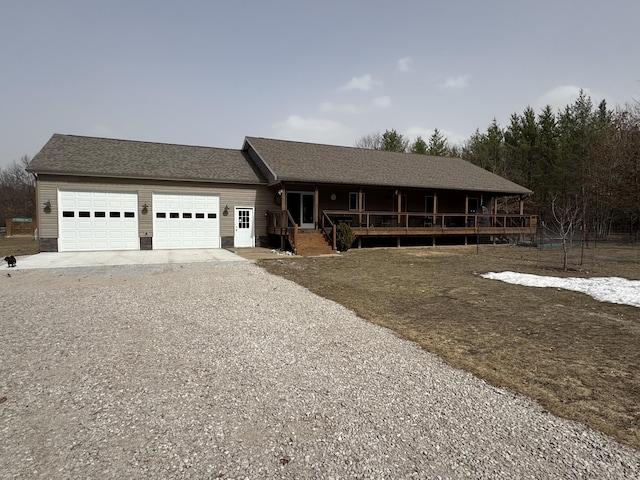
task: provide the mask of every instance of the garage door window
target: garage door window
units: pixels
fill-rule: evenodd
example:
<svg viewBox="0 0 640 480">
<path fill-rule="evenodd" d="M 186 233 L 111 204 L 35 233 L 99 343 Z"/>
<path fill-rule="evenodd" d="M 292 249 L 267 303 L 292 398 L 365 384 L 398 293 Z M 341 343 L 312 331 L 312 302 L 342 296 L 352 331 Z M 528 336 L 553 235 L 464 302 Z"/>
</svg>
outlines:
<svg viewBox="0 0 640 480">
<path fill-rule="evenodd" d="M 72 211 L 63 211 L 63 217 L 70 218 L 74 217 L 74 212 Z"/>
<path fill-rule="evenodd" d="M 105 212 L 103 211 L 97 211 L 94 213 L 94 217 L 97 218 L 105 218 L 106 216 Z"/>
</svg>

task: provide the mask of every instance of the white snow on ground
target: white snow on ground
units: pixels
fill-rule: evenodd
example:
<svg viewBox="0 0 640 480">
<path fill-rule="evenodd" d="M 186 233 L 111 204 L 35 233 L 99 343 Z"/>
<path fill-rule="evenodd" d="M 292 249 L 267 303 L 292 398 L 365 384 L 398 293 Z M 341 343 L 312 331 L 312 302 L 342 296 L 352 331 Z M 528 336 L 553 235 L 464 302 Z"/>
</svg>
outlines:
<svg viewBox="0 0 640 480">
<path fill-rule="evenodd" d="M 548 287 L 571 290 L 587 294 L 600 301 L 640 307 L 640 281 L 616 277 L 571 278 L 563 278 L 547 276 L 542 276 L 505 271 L 506 272 L 491 272 L 480 275 L 484 278 L 498 280 L 513 284 L 536 287 Z"/>
</svg>

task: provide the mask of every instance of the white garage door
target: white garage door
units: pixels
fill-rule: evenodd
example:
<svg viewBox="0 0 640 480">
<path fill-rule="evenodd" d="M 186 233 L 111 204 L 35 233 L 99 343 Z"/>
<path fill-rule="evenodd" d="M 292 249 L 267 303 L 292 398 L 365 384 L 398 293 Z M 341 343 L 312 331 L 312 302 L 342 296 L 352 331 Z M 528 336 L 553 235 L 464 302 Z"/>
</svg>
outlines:
<svg viewBox="0 0 640 480">
<path fill-rule="evenodd" d="M 138 203 L 137 193 L 126 193 L 87 191 L 58 191 L 59 217 L 59 228 L 58 251 L 131 250 L 139 250 L 138 223 L 137 207 Z"/>
<path fill-rule="evenodd" d="M 153 194 L 153 203 L 154 224 L 153 235 L 153 249 L 220 248 L 219 210 L 219 196 L 205 195 L 167 194 Z"/>
</svg>

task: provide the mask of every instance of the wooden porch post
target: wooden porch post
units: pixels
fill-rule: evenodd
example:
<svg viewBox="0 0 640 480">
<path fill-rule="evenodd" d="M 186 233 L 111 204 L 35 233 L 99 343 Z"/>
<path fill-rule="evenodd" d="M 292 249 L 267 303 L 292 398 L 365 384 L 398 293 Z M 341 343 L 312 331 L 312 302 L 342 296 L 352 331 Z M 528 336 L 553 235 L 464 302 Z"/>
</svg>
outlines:
<svg viewBox="0 0 640 480">
<path fill-rule="evenodd" d="M 524 198 L 521 194 L 520 199 L 520 203 L 519 201 L 520 209 L 519 208 L 520 213 L 519 213 L 522 217 L 524 210 Z"/>
<path fill-rule="evenodd" d="M 358 213 L 359 211 L 358 220 L 358 226 L 362 226 L 362 219 L 363 203 L 363 193 L 361 185 L 358 192 L 359 196 L 358 203 Z"/>
<path fill-rule="evenodd" d="M 433 216 L 434 214 L 433 221 L 433 226 L 436 227 L 437 225 L 437 218 L 436 216 L 438 212 L 437 211 L 437 192 L 434 192 L 433 203 Z M 433 246 L 435 246 L 435 237 L 433 237 Z"/>
<path fill-rule="evenodd" d="M 315 221 L 314 222 L 316 231 L 318 229 L 319 221 L 319 190 L 318 185 L 315 186 L 314 201 L 314 217 Z"/>
<path fill-rule="evenodd" d="M 281 184 L 281 189 L 280 187 L 281 195 L 281 209 L 282 211 L 287 210 L 286 199 L 286 192 L 285 185 L 283 184 Z"/>
</svg>

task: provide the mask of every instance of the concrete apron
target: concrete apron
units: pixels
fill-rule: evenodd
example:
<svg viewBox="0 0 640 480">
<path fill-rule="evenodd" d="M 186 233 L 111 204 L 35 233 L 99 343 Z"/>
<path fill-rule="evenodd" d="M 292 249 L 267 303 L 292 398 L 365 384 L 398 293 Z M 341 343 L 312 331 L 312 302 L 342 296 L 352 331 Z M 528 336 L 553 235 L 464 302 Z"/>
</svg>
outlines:
<svg viewBox="0 0 640 480">
<path fill-rule="evenodd" d="M 246 262 L 247 260 L 227 250 L 221 249 L 182 249 L 180 250 L 109 251 L 85 252 L 45 252 L 29 256 L 17 257 L 16 267 L 10 268 L 4 263 L 2 269 L 7 271 L 24 269 L 57 268 L 92 266 L 151 264 L 193 263 L 212 262 Z"/>
</svg>

